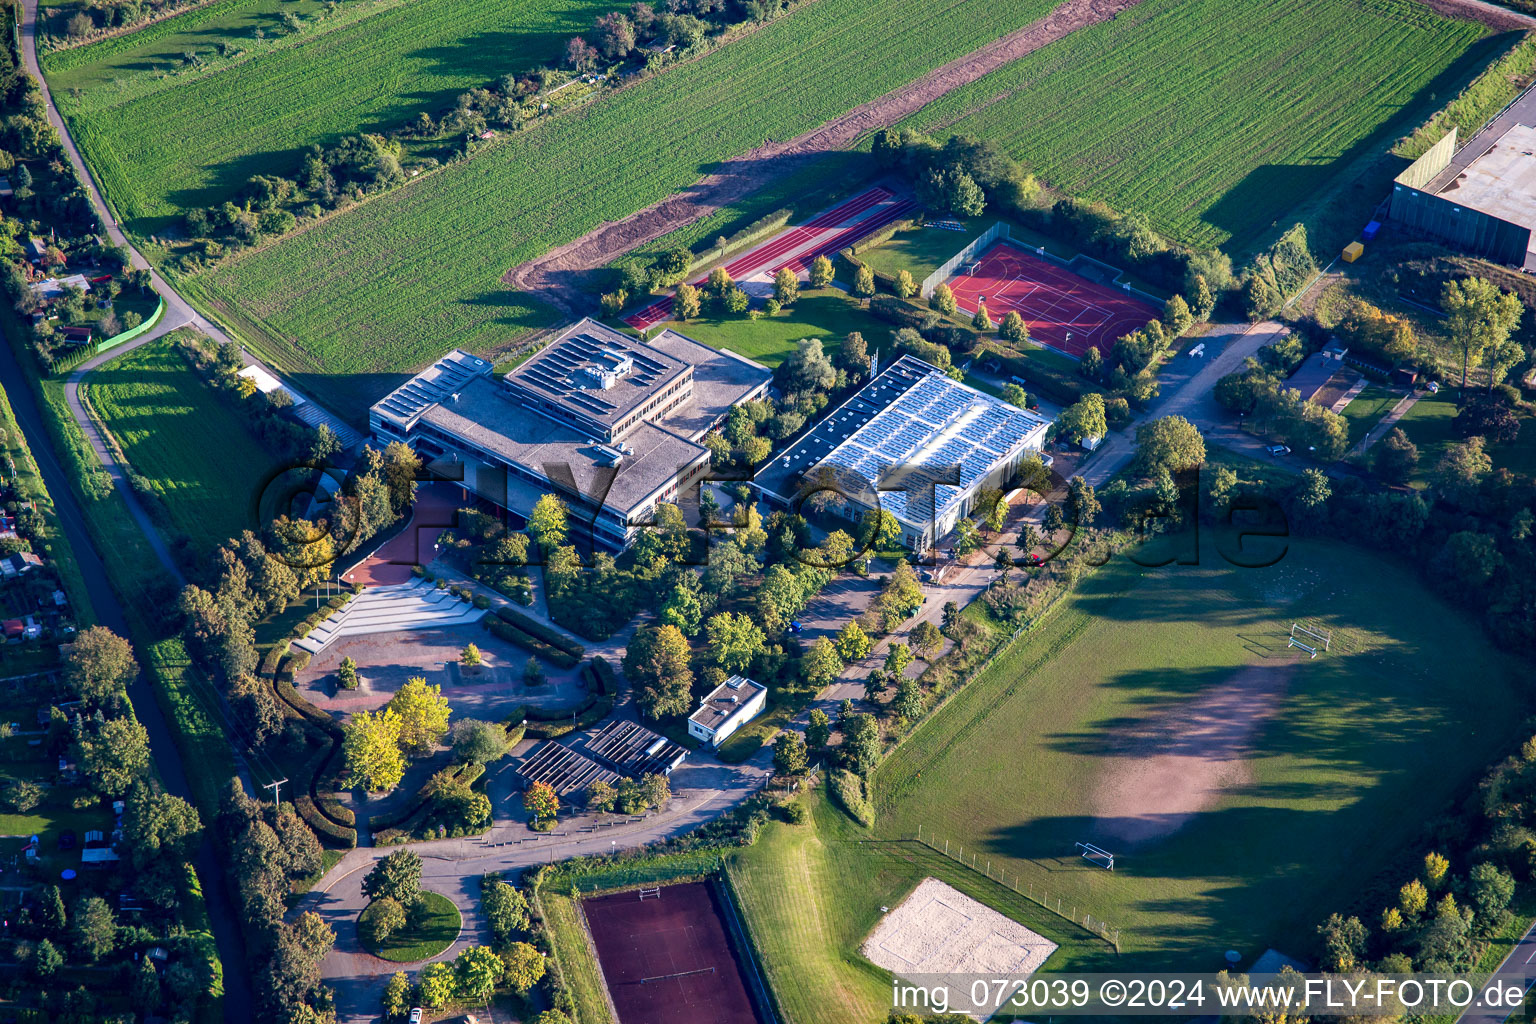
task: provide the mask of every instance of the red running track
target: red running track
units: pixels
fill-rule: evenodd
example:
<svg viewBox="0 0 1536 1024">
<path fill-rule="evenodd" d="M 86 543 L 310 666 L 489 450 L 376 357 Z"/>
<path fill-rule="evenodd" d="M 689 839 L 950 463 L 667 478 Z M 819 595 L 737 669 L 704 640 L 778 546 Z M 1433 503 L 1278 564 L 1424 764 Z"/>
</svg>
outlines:
<svg viewBox="0 0 1536 1024">
<path fill-rule="evenodd" d="M 775 273 L 784 266 L 791 266 L 798 274 L 817 256 L 834 252 L 860 237 L 884 226 L 913 210 L 913 203 L 903 202 L 855 224 L 793 261 L 780 262 L 784 256 L 809 244 L 821 233 L 844 224 L 893 197 L 887 189 L 877 187 L 852 198 L 805 223 L 790 229 L 724 266 L 734 281 L 750 277 L 766 269 Z M 669 294 L 625 318 L 624 322 L 640 331 L 670 319 L 674 298 Z M 692 284 L 702 286 L 708 278 L 701 277 Z"/>
<path fill-rule="evenodd" d="M 1091 281 L 1058 266 L 1031 251 L 1003 241 L 986 251 L 972 273 L 961 272 L 947 281 L 961 310 L 973 315 L 979 302 L 984 302 L 994 323 L 1015 310 L 1024 320 L 1033 339 L 1079 359 L 1089 346 L 1094 346 L 1106 357 L 1118 338 L 1144 327 L 1149 320 L 1160 318 L 1162 311 L 1113 287 Z"/>
</svg>

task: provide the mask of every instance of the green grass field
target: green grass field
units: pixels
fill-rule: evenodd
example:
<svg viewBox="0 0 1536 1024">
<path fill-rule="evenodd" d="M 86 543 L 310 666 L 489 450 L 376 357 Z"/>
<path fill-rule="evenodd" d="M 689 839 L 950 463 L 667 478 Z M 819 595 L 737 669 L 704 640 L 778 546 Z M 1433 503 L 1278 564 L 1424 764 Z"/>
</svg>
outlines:
<svg viewBox="0 0 1536 1024">
<path fill-rule="evenodd" d="M 879 1021 L 891 1004 L 890 976 L 863 958 L 858 949 L 881 916 L 881 906 L 895 906 L 926 877 L 937 877 L 1060 944 L 1045 966 L 1048 971 L 1109 970 L 1115 953 L 1108 944 L 993 881 L 915 843 L 874 841 L 817 791 L 800 797 L 811 806 L 811 824 L 794 826 L 776 822 L 766 827 L 755 845 L 735 852 L 728 863 L 748 928 L 771 985 L 790 1024 L 845 1024 L 848 1020 Z"/>
<path fill-rule="evenodd" d="M 1376 385 L 1367 385 L 1341 412 L 1349 426 L 1349 442 L 1351 446 L 1362 440 L 1397 403 L 1404 395 L 1400 392 Z"/>
<path fill-rule="evenodd" d="M 224 202 L 256 174 L 295 175 L 303 146 L 360 131 L 384 131 L 402 124 L 424 109 L 439 117 L 464 90 L 556 60 L 566 38 L 589 28 L 595 17 L 616 5 L 606 0 L 417 0 L 401 3 L 345 5 L 326 21 L 313 20 L 316 0 L 249 0 L 199 10 L 156 26 L 160 36 L 139 42 L 142 32 L 60 55 L 49 60 L 50 82 L 108 196 L 129 229 L 143 236 L 163 229 L 189 208 Z M 201 54 L 207 70 L 166 74 L 189 48 Z M 311 17 L 299 33 L 287 34 L 278 19 L 287 12 Z M 221 40 L 246 48 L 246 56 L 217 58 L 211 47 Z M 262 25 L 269 38 L 257 43 L 250 33 Z M 162 31 L 190 19 L 181 32 Z M 99 48 L 101 60 L 83 61 Z"/>
<path fill-rule="evenodd" d="M 893 839 L 917 832 L 961 844 L 1038 890 L 1046 889 L 1122 928 L 1120 969 L 1207 968 L 1232 948 L 1250 957 L 1270 946 L 1307 956 L 1322 917 L 1349 906 L 1382 870 L 1414 857 L 1424 820 L 1454 800 L 1521 731 L 1529 667 L 1493 650 L 1475 622 L 1429 594 L 1410 569 L 1354 547 L 1291 537 L 1285 557 L 1268 569 L 1236 569 L 1206 550 L 1204 565 L 1145 570 L 1121 557 L 1086 579 L 1062 606 L 910 736 L 876 772 L 877 835 Z M 1151 805 L 1159 790 L 1128 813 L 1119 783 L 1160 755 L 1182 756 L 1179 779 L 1204 757 L 1186 717 L 1230 694 L 1243 698 L 1222 720 L 1223 728 L 1262 707 L 1271 715 L 1228 743 L 1231 760 L 1208 806 Z M 1288 658 L 1285 637 L 1297 617 L 1334 630 L 1334 650 L 1308 662 Z M 1116 871 L 1106 872 L 1074 857 L 1074 841 L 1118 834 Z M 1269 690 L 1236 690 L 1245 666 L 1296 666 Z M 1139 839 L 1127 838 L 1128 816 L 1154 811 Z"/>
<path fill-rule="evenodd" d="M 446 896 L 424 889 L 421 894 L 426 907 L 419 911 L 420 923 L 414 927 L 408 926 L 389 936 L 381 946 L 371 952 L 382 959 L 394 962 L 409 963 L 425 960 L 446 950 L 458 937 L 462 923 L 460 912 Z"/>
<path fill-rule="evenodd" d="M 277 466 L 276 460 L 221 398 L 195 375 L 170 340 L 161 340 L 143 346 L 99 368 L 89 379 L 89 395 L 95 410 L 115 436 L 133 467 L 162 500 L 172 527 L 202 546 L 216 545 L 252 526 L 251 503 L 266 474 Z M 208 445 L 217 438 L 217 458 Z"/>
<path fill-rule="evenodd" d="M 710 346 L 733 351 L 771 367 L 776 367 L 794 351 L 800 339 L 821 338 L 824 350 L 830 357 L 840 350 L 843 339 L 852 331 L 861 332 L 871 348 L 885 344 L 893 326 L 869 316 L 857 301 L 838 289 L 828 288 L 816 291 L 806 290 L 795 304 L 772 317 L 764 316 L 754 321 L 738 315 L 709 315 L 674 326 L 681 333 Z"/>
<path fill-rule="evenodd" d="M 1190 244 L 1224 247 L 1236 254 L 1253 244 L 1355 154 L 1383 147 L 1412 126 L 1402 116 L 1409 107 L 1421 119 L 1465 82 L 1498 49 L 1472 46 L 1485 31 L 1475 23 L 1445 20 L 1410 0 L 1147 0 L 1106 23 L 1080 31 L 938 100 L 911 119 L 913 128 L 991 138 L 1060 190 L 1147 215 L 1155 227 Z"/>
<path fill-rule="evenodd" d="M 1050 8 L 1048 0 L 1006 5 L 964 0 L 940 9 L 912 0 L 880 5 L 864 0 L 818 0 L 740 40 L 581 109 L 515 134 L 475 155 L 196 279 L 200 296 L 285 370 L 314 374 L 315 390 L 351 401 L 383 393 L 401 371 L 421 365 L 451 345 L 489 352 L 523 331 L 551 323 L 554 313 L 502 287 L 498 277 L 509 268 L 612 219 L 619 219 L 686 187 L 718 161 L 744 153 L 768 138 L 793 137 L 1032 20 Z"/>
</svg>

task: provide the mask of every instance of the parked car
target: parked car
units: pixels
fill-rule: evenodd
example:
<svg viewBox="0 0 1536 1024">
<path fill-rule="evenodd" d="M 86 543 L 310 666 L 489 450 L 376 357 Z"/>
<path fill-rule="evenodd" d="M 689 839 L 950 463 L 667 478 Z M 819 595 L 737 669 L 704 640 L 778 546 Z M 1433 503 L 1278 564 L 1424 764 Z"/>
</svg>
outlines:
<svg viewBox="0 0 1536 1024">
<path fill-rule="evenodd" d="M 420 1007 L 413 1007 L 410 1011 L 408 1020 L 409 1024 L 421 1024 L 423 1017 L 423 1009 Z"/>
<path fill-rule="evenodd" d="M 1291 454 L 1291 448 L 1283 444 L 1273 444 L 1266 447 L 1267 453 L 1274 457 L 1278 457 Z"/>
</svg>

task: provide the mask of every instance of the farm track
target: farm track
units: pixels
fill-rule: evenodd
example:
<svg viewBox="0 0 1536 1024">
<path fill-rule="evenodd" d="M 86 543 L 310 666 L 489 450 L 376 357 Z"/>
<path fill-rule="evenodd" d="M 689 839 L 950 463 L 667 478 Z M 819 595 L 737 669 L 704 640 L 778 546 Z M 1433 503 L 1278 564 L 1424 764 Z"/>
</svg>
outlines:
<svg viewBox="0 0 1536 1024">
<path fill-rule="evenodd" d="M 846 148 L 865 135 L 903 120 L 935 99 L 1085 27 L 1109 20 L 1141 0 L 1068 0 L 1046 16 L 934 70 L 919 79 L 845 113 L 811 131 L 782 142 L 771 141 L 725 163 L 720 170 L 701 179 L 692 187 L 614 223 L 610 222 L 569 243 L 509 270 L 501 280 L 521 291 L 534 293 L 573 314 L 585 308 L 590 276 L 626 252 L 701 219 L 790 174 L 824 154 Z"/>
<path fill-rule="evenodd" d="M 1536 26 L 1536 17 L 1484 0 L 1421 0 L 1426 6 L 1445 17 L 1463 18 L 1478 21 L 1498 31 L 1529 29 Z"/>
</svg>

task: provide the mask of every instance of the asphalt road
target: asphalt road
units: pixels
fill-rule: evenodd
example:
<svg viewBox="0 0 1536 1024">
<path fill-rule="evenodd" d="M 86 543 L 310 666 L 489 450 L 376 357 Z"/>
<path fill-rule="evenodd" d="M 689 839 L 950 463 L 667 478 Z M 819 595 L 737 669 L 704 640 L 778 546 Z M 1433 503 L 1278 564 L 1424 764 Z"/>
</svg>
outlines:
<svg viewBox="0 0 1536 1024">
<path fill-rule="evenodd" d="M 78 561 L 90 599 L 101 624 L 126 637 L 130 635 L 124 611 L 108 581 L 106 570 L 86 530 L 84 518 L 67 474 L 55 456 L 25 368 L 20 363 L 11 344 L 0 344 L 0 378 L 56 508 L 63 532 Z M 236 925 L 237 910 L 224 882 L 224 874 L 210 839 L 204 838 L 193 861 L 200 879 L 224 973 L 225 998 L 224 1019 L 231 1024 L 246 1024 L 250 1019 L 251 996 L 242 937 Z M 127 688 L 136 713 L 148 733 L 157 770 L 167 790 L 190 801 L 192 796 L 183 759 L 147 678 L 141 673 Z"/>
<path fill-rule="evenodd" d="M 1496 982 L 1501 988 L 1515 987 L 1522 992 L 1528 992 L 1536 978 L 1536 925 L 1534 923 L 1512 950 L 1510 954 L 1494 973 L 1484 989 Z M 1459 1018 L 1458 1024 L 1502 1024 L 1522 1006 L 1509 1008 L 1470 1009 Z"/>
</svg>

